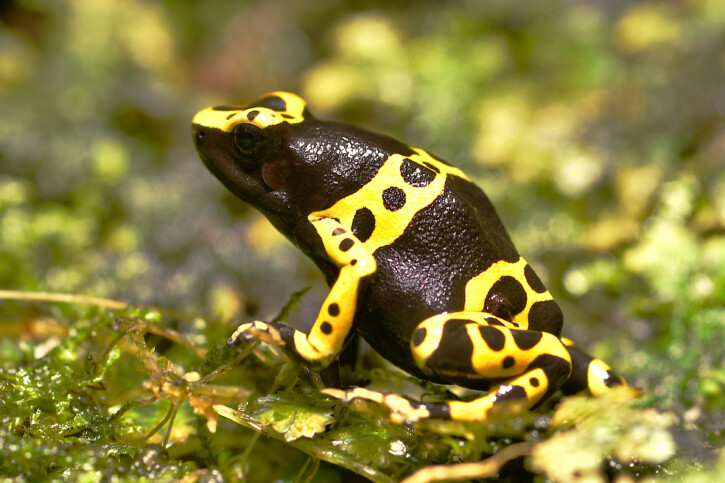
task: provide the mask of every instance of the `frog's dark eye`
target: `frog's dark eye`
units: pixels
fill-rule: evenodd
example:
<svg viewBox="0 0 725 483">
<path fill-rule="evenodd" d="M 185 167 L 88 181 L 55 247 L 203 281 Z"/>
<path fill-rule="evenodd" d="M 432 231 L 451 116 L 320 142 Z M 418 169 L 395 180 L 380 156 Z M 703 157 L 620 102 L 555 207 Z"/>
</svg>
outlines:
<svg viewBox="0 0 725 483">
<path fill-rule="evenodd" d="M 251 124 L 245 124 L 238 124 L 232 131 L 234 145 L 240 155 L 247 157 L 253 157 L 259 154 L 263 144 L 264 136 L 261 129 Z"/>
</svg>

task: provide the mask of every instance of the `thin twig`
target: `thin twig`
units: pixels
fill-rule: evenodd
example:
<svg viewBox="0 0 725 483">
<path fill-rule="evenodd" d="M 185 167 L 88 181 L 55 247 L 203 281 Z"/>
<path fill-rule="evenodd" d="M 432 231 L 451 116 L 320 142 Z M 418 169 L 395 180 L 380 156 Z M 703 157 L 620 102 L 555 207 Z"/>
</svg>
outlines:
<svg viewBox="0 0 725 483">
<path fill-rule="evenodd" d="M 507 463 L 512 460 L 529 454 L 533 446 L 532 442 L 523 442 L 508 446 L 492 456 L 483 461 L 471 463 L 464 463 L 452 465 L 440 465 L 427 467 L 417 471 L 401 482 L 404 483 L 429 483 L 439 481 L 461 480 L 465 479 L 482 478 L 486 478 L 495 475 Z"/>
<path fill-rule="evenodd" d="M 126 412 L 131 409 L 135 407 L 145 406 L 153 403 L 159 399 L 153 397 L 148 398 L 135 401 L 130 401 L 126 403 L 113 414 L 106 422 L 110 422 L 114 421 L 118 419 Z"/>
<path fill-rule="evenodd" d="M 309 456 L 307 460 L 298 473 L 295 477 L 294 483 L 310 483 L 316 474 L 319 469 L 320 464 L 320 460 L 311 456 Z"/>
<path fill-rule="evenodd" d="M 123 330 L 111 341 L 102 354 L 99 359 L 99 366 L 105 365 L 106 362 L 114 346 L 120 342 L 128 333 L 130 330 L 130 328 L 126 328 L 128 329 Z"/>
<path fill-rule="evenodd" d="M 248 459 L 251 454 L 254 447 L 259 438 L 262 434 L 261 432 L 253 431 L 249 441 L 247 445 L 239 457 L 239 461 L 244 465 L 246 464 Z M 247 473 L 245 470 L 245 475 Z"/>
<path fill-rule="evenodd" d="M 251 344 L 247 346 L 244 350 L 237 355 L 230 361 L 221 365 L 211 372 L 202 377 L 199 382 L 206 383 L 218 377 L 226 372 L 236 365 L 244 359 L 255 349 L 259 342 L 260 341 L 256 341 Z"/>
<path fill-rule="evenodd" d="M 117 310 L 123 309 L 128 307 L 130 303 L 97 297 L 73 294 L 46 292 L 14 291 L 16 290 L 0 290 L 0 299 L 28 301 L 47 302 L 53 302 L 84 305 L 89 305 L 107 308 Z"/>
<path fill-rule="evenodd" d="M 166 415 L 162 421 L 158 424 L 144 437 L 143 442 L 147 441 L 163 427 L 175 412 L 176 404 L 170 401 L 170 405 L 169 409 Z"/>
<path fill-rule="evenodd" d="M 10 300 L 40 302 L 53 303 L 64 303 L 76 305 L 87 305 L 111 309 L 112 310 L 121 310 L 137 304 L 132 304 L 128 302 L 99 297 L 75 294 L 50 292 L 21 291 L 0 289 L 0 299 Z M 195 319 L 195 316 L 172 309 L 138 304 L 138 305 L 169 316 L 176 319 L 185 320 Z"/>
<path fill-rule="evenodd" d="M 181 403 L 173 404 L 173 412 L 169 421 L 167 431 L 162 444 L 162 448 L 166 448 L 167 445 L 170 438 L 171 433 L 176 416 L 180 407 L 181 407 Z"/>
</svg>

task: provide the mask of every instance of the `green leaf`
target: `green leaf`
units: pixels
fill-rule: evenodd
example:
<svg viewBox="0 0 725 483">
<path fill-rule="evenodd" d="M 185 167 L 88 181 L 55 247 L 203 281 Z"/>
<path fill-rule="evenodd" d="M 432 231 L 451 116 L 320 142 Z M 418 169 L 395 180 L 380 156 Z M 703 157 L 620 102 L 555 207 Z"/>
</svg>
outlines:
<svg viewBox="0 0 725 483">
<path fill-rule="evenodd" d="M 284 436 L 285 441 L 293 441 L 302 437 L 311 438 L 317 434 L 325 431 L 327 426 L 334 421 L 332 403 L 323 400 L 320 394 L 315 398 L 311 398 L 303 393 L 296 393 L 287 391 L 281 394 L 268 396 L 258 399 L 254 404 L 260 408 L 253 413 L 251 417 L 264 426 L 268 426 Z"/>
</svg>

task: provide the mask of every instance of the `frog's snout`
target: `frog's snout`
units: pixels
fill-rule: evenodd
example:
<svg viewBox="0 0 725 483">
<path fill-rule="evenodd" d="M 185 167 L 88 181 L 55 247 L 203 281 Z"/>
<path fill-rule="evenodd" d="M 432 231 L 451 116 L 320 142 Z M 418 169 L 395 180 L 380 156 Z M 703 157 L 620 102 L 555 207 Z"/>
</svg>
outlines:
<svg viewBox="0 0 725 483">
<path fill-rule="evenodd" d="M 197 124 L 192 124 L 192 137 L 195 144 L 198 148 L 202 143 L 204 139 L 206 132 L 205 127 Z"/>
<path fill-rule="evenodd" d="M 204 146 L 209 143 L 208 128 L 198 124 L 192 124 L 192 139 L 197 152 L 204 165 L 213 173 L 212 167 L 210 164 L 210 158 L 207 152 L 207 146 Z"/>
</svg>

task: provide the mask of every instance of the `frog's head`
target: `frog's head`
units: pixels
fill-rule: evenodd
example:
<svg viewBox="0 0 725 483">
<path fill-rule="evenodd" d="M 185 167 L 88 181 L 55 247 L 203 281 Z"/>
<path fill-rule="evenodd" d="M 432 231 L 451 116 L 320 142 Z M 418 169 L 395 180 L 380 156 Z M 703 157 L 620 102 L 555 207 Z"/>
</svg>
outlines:
<svg viewBox="0 0 725 483">
<path fill-rule="evenodd" d="M 307 221 L 307 215 L 314 211 L 327 208 L 343 197 L 358 190 L 371 179 L 385 160 L 393 153 L 412 154 L 411 148 L 388 137 L 374 134 L 352 126 L 318 120 L 308 112 L 305 101 L 296 95 L 284 92 L 274 92 L 243 106 L 217 106 L 202 110 L 193 118 L 193 136 L 196 147 L 207 168 L 235 195 L 261 211 L 283 233 L 290 236 L 298 223 Z"/>
<path fill-rule="evenodd" d="M 236 196 L 254 206 L 267 216 L 280 228 L 289 228 L 290 218 L 295 209 L 288 187 L 289 170 L 285 167 L 289 154 L 285 141 L 292 126 L 311 118 L 306 109 L 306 103 L 296 95 L 284 92 L 275 92 L 262 97 L 245 106 L 217 106 L 204 109 L 194 116 L 192 129 L 195 146 L 206 167 Z"/>
</svg>

